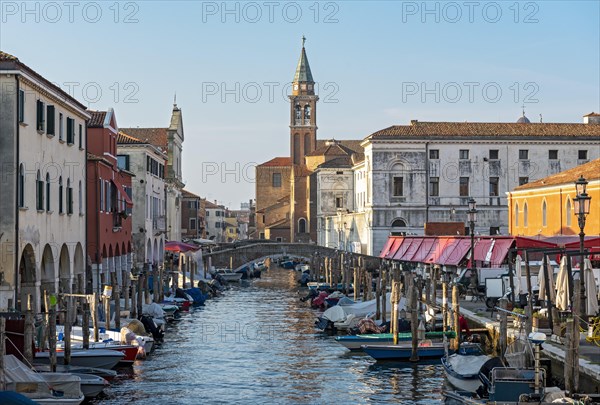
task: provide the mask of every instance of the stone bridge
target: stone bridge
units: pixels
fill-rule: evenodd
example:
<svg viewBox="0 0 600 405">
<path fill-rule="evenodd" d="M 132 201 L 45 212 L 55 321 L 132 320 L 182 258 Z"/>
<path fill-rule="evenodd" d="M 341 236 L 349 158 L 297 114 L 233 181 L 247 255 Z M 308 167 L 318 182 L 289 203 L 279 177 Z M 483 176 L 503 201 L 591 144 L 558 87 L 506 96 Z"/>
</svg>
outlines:
<svg viewBox="0 0 600 405">
<path fill-rule="evenodd" d="M 259 242 L 240 246 L 233 246 L 224 249 L 203 254 L 203 260 L 205 266 L 211 265 L 217 268 L 232 268 L 236 270 L 250 263 L 261 260 L 267 257 L 275 258 L 284 255 L 303 258 L 310 262 L 316 253 L 320 257 L 334 257 L 340 253 L 340 250 L 319 246 L 314 244 L 292 243 L 275 243 Z M 355 257 L 361 257 L 363 262 L 368 270 L 372 270 L 378 268 L 381 260 L 377 257 L 347 252 L 343 252 L 350 254 Z"/>
</svg>

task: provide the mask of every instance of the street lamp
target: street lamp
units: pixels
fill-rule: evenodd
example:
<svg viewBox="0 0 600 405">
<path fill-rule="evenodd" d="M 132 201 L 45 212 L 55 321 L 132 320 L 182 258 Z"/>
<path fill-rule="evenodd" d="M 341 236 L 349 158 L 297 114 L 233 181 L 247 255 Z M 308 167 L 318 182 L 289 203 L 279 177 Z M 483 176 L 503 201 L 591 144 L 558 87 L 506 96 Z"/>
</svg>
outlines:
<svg viewBox="0 0 600 405">
<path fill-rule="evenodd" d="M 476 201 L 471 197 L 468 201 L 469 210 L 467 211 L 470 230 L 471 254 L 470 266 L 471 278 L 471 288 L 476 290 L 478 286 L 477 273 L 475 264 L 474 251 L 474 235 L 475 223 L 477 220 L 477 216 Z"/>
<path fill-rule="evenodd" d="M 580 230 L 579 236 L 580 238 L 580 271 L 581 303 L 582 301 L 581 310 L 581 317 L 585 317 L 587 309 L 586 306 L 585 292 L 584 261 L 584 243 L 585 235 L 584 230 L 586 221 L 586 217 L 590 211 L 590 206 L 591 198 L 586 191 L 588 183 L 582 175 L 575 183 L 576 191 L 576 197 L 573 199 L 574 203 L 574 214 L 578 216 L 578 223 Z"/>
</svg>

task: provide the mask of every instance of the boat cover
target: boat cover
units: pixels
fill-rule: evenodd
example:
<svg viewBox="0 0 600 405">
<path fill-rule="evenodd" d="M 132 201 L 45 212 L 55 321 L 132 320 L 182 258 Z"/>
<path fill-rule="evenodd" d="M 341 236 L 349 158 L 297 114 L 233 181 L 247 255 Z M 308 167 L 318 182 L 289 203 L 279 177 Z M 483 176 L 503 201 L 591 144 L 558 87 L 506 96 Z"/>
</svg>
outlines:
<svg viewBox="0 0 600 405">
<path fill-rule="evenodd" d="M 332 322 L 338 322 L 343 320 L 346 318 L 346 314 L 343 308 L 338 305 L 337 305 L 328 309 L 322 314 L 321 318 L 326 319 Z"/>
<path fill-rule="evenodd" d="M 63 373 L 36 373 L 30 369 L 13 355 L 4 355 L 4 368 L 8 389 L 14 391 L 25 394 L 28 398 L 36 400 L 57 398 L 68 399 L 75 399 L 79 398 L 83 399 L 83 395 L 80 388 L 81 379 L 77 376 Z"/>
<path fill-rule="evenodd" d="M 490 359 L 490 356 L 484 355 L 466 355 L 454 354 L 449 356 L 447 362 L 451 367 L 453 371 L 460 375 L 464 377 L 473 376 L 477 376 L 481 368 L 486 361 Z"/>
<path fill-rule="evenodd" d="M 155 303 L 151 303 L 151 304 L 142 306 L 142 313 L 149 316 L 153 318 L 164 318 L 165 314 L 162 308 L 159 304 Z"/>
</svg>

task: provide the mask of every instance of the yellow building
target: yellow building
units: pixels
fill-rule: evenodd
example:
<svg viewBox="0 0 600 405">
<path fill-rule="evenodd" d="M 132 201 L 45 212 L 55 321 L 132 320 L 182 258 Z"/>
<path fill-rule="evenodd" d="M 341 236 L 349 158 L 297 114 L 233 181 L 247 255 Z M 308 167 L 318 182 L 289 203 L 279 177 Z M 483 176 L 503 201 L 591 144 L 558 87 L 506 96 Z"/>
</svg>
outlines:
<svg viewBox="0 0 600 405">
<path fill-rule="evenodd" d="M 580 231 L 577 214 L 573 199 L 577 196 L 575 182 L 582 176 L 588 181 L 587 188 L 587 194 L 591 197 L 589 214 L 587 217 L 584 231 L 586 235 L 600 235 L 600 158 L 576 167 L 518 187 L 507 193 L 509 210 L 509 231 L 512 236 L 538 236 L 577 235 Z"/>
</svg>

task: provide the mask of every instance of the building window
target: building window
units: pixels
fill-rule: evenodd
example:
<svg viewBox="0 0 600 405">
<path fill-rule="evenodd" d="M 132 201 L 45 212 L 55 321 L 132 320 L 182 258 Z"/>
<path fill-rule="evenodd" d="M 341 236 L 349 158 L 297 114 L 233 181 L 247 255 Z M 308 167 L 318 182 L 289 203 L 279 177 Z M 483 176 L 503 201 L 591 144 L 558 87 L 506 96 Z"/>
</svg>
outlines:
<svg viewBox="0 0 600 405">
<path fill-rule="evenodd" d="M 528 154 L 528 150 L 521 149 L 520 151 L 519 149 L 519 160 L 527 160 L 529 159 Z"/>
<path fill-rule="evenodd" d="M 542 226 L 545 227 L 547 226 L 547 205 L 545 199 L 542 204 Z"/>
<path fill-rule="evenodd" d="M 276 242 L 283 242 L 283 238 L 281 237 L 276 237 Z M 264 239 L 264 233 L 259 234 L 262 236 L 259 238 Z"/>
<path fill-rule="evenodd" d="M 48 172 L 46 175 L 46 211 L 49 212 L 51 211 L 51 202 L 50 183 L 50 176 Z"/>
<path fill-rule="evenodd" d="M 79 125 L 79 140 L 78 138 L 79 148 L 82 149 L 83 147 L 83 127 L 80 123 Z"/>
<path fill-rule="evenodd" d="M 437 149 L 431 149 L 429 152 L 429 158 L 432 159 L 439 159 L 439 150 Z"/>
<path fill-rule="evenodd" d="M 429 182 L 430 184 L 430 196 L 434 196 L 435 197 L 439 196 L 439 177 L 431 177 Z"/>
<path fill-rule="evenodd" d="M 499 194 L 499 178 L 497 177 L 490 177 L 489 180 L 489 195 L 492 196 L 498 196 Z"/>
<path fill-rule="evenodd" d="M 519 185 L 523 185 L 528 183 L 529 182 L 529 178 L 527 177 L 519 177 Z"/>
<path fill-rule="evenodd" d="M 407 226 L 405 221 L 402 219 L 397 219 L 392 222 L 391 227 L 396 228 L 403 228 Z"/>
<path fill-rule="evenodd" d="M 73 188 L 72 190 L 70 179 L 68 179 L 67 182 L 67 192 L 66 196 L 67 200 L 67 214 L 71 215 L 72 213 L 73 215 Z"/>
<path fill-rule="evenodd" d="M 519 207 L 518 203 L 515 203 L 514 213 L 515 223 L 515 227 L 518 227 L 519 225 Z"/>
<path fill-rule="evenodd" d="M 523 213 L 524 220 L 523 222 L 523 226 L 526 227 L 528 226 L 528 207 L 527 203 L 524 204 Z"/>
<path fill-rule="evenodd" d="M 570 227 L 572 222 L 571 221 L 572 215 L 572 211 L 571 200 L 569 199 L 567 199 L 566 208 L 566 225 Z"/>
<path fill-rule="evenodd" d="M 490 235 L 499 235 L 500 233 L 500 227 L 490 227 Z"/>
<path fill-rule="evenodd" d="M 40 171 L 38 169 L 36 177 L 36 208 L 39 212 L 40 211 L 44 209 L 44 183 L 41 177 Z"/>
<path fill-rule="evenodd" d="M 216 228 L 221 228 L 221 222 L 216 222 L 215 225 Z"/>
<path fill-rule="evenodd" d="M 25 94 L 24 90 L 20 89 L 19 88 L 18 107 L 18 122 L 20 123 L 24 123 L 25 98 Z"/>
<path fill-rule="evenodd" d="M 59 190 L 58 194 L 59 202 L 59 213 L 63 214 L 62 213 L 64 212 L 63 207 L 63 184 L 62 177 L 63 176 L 59 177 Z"/>
<path fill-rule="evenodd" d="M 54 136 L 55 134 L 55 107 L 52 105 L 47 105 L 46 108 L 46 134 L 49 136 Z"/>
<path fill-rule="evenodd" d="M 192 230 L 196 230 L 196 218 L 190 218 L 189 222 L 190 226 L 191 231 Z"/>
<path fill-rule="evenodd" d="M 281 175 L 281 173 L 273 173 L 272 178 L 272 187 L 281 187 L 282 180 Z"/>
<path fill-rule="evenodd" d="M 24 168 L 23 164 L 20 164 L 19 171 L 19 207 L 24 208 L 25 206 L 25 175 Z"/>
<path fill-rule="evenodd" d="M 558 158 L 558 150 L 549 150 L 549 154 L 548 156 L 549 160 L 557 160 Z"/>
<path fill-rule="evenodd" d="M 104 191 L 104 183 L 101 177 L 99 180 L 99 191 L 100 199 L 99 210 L 100 212 L 104 211 L 104 198 L 105 200 Z"/>
<path fill-rule="evenodd" d="M 118 155 L 117 158 L 117 164 L 119 169 L 124 170 L 130 170 L 129 155 Z"/>
<path fill-rule="evenodd" d="M 393 180 L 393 196 L 403 196 L 403 177 L 394 177 Z"/>
<path fill-rule="evenodd" d="M 588 151 L 586 150 L 579 150 L 578 153 L 578 159 L 580 160 L 584 160 L 588 159 Z"/>
<path fill-rule="evenodd" d="M 469 177 L 460 177 L 459 182 L 459 194 L 462 198 L 463 197 L 469 196 Z"/>
<path fill-rule="evenodd" d="M 37 131 L 42 132 L 45 130 L 45 106 L 43 101 L 41 100 L 37 100 L 36 107 L 36 127 Z"/>
<path fill-rule="evenodd" d="M 69 145 L 73 145 L 75 140 L 75 124 L 74 119 L 68 117 L 66 121 L 67 125 L 67 144 Z"/>
<path fill-rule="evenodd" d="M 83 202 L 82 187 L 82 183 L 83 182 L 79 181 L 78 188 L 78 203 L 79 213 L 82 214 L 83 214 Z"/>
<path fill-rule="evenodd" d="M 459 159 L 464 160 L 468 160 L 469 158 L 469 150 L 459 150 Z"/>
<path fill-rule="evenodd" d="M 489 159 L 492 160 L 498 160 L 499 158 L 499 150 L 489 150 Z"/>
<path fill-rule="evenodd" d="M 63 118 L 63 114 L 61 113 L 59 113 L 59 140 L 64 140 L 64 133 Z"/>
<path fill-rule="evenodd" d="M 302 218 L 298 220 L 298 233 L 306 233 L 306 219 Z"/>
<path fill-rule="evenodd" d="M 343 208 L 343 197 L 339 196 L 337 197 L 335 197 L 335 207 L 339 209 L 339 208 Z"/>
</svg>

